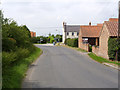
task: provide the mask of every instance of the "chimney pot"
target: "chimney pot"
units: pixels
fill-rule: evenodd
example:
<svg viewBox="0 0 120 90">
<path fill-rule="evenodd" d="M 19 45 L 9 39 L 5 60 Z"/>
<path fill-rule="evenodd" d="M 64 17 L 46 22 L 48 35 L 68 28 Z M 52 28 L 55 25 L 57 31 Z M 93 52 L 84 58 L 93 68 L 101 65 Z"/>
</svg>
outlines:
<svg viewBox="0 0 120 90">
<path fill-rule="evenodd" d="M 89 22 L 90 27 L 91 26 L 91 22 Z"/>
<path fill-rule="evenodd" d="M 63 22 L 63 26 L 67 25 L 66 24 L 66 22 Z"/>
</svg>

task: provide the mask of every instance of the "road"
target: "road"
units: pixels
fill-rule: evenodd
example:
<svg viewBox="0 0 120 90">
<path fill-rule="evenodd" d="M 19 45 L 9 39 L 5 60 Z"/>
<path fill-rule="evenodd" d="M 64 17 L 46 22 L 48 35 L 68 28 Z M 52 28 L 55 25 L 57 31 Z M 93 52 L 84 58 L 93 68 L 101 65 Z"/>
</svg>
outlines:
<svg viewBox="0 0 120 90">
<path fill-rule="evenodd" d="M 118 88 L 118 72 L 117 70 L 99 63 L 93 60 L 86 55 L 86 53 L 82 53 L 72 49 L 59 46 L 45 45 L 35 45 L 38 47 L 42 49 L 43 50 L 43 54 L 38 58 L 36 62 L 31 65 L 29 70 L 28 70 L 26 78 L 24 80 L 22 87 L 25 88 Z"/>
</svg>

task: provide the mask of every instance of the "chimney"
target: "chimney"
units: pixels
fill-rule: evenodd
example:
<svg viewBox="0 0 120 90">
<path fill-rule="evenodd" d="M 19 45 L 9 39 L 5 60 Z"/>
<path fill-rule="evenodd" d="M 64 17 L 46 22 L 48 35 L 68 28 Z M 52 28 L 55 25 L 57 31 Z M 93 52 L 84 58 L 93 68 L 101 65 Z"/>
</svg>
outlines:
<svg viewBox="0 0 120 90">
<path fill-rule="evenodd" d="M 63 22 L 63 26 L 67 25 L 66 24 L 66 22 Z"/>
<path fill-rule="evenodd" d="M 89 22 L 89 26 L 91 26 L 91 22 Z"/>
<path fill-rule="evenodd" d="M 65 33 L 66 31 L 66 22 L 63 22 L 63 26 Z"/>
</svg>

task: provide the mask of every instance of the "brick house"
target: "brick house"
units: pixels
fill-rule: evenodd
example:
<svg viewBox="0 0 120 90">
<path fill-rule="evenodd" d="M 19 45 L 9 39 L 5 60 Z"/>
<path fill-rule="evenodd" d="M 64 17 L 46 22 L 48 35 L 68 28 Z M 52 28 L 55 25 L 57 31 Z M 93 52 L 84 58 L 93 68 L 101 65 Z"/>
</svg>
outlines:
<svg viewBox="0 0 120 90">
<path fill-rule="evenodd" d="M 64 43 L 67 38 L 78 38 L 80 27 L 80 25 L 67 25 L 64 21 L 63 23 L 63 36 L 62 40 L 63 38 L 62 42 Z"/>
<path fill-rule="evenodd" d="M 31 37 L 36 37 L 36 32 L 30 31 Z"/>
<path fill-rule="evenodd" d="M 99 46 L 99 38 L 100 32 L 102 28 L 103 24 L 99 24 L 95 25 L 92 26 L 90 21 L 89 25 L 86 25 L 80 26 L 80 31 L 78 41 L 79 39 L 78 43 L 79 42 L 78 44 L 79 48 L 83 49 L 87 51 L 89 51 L 89 45 L 93 45 L 92 46 L 94 45 Z"/>
<path fill-rule="evenodd" d="M 101 56 L 105 58 L 109 59 L 108 54 L 108 39 L 111 38 L 117 38 L 118 30 L 118 19 L 116 18 L 110 18 L 109 21 L 105 21 L 103 25 L 103 29 L 102 27 L 101 32 L 99 38 L 99 48 L 92 47 L 92 49 L 93 53 L 94 53 L 99 56 Z"/>
</svg>

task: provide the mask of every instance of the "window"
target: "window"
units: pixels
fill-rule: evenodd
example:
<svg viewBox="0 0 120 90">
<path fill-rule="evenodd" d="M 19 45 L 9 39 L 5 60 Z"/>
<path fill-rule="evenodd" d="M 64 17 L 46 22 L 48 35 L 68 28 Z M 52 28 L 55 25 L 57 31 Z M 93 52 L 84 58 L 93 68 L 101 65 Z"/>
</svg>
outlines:
<svg viewBox="0 0 120 90">
<path fill-rule="evenodd" d="M 69 35 L 69 32 L 67 32 L 67 35 Z"/>
<path fill-rule="evenodd" d="M 82 38 L 82 42 L 84 43 L 88 43 L 88 38 Z"/>
<path fill-rule="evenodd" d="M 77 37 L 79 35 L 78 31 L 77 33 Z"/>
<path fill-rule="evenodd" d="M 74 32 L 72 32 L 72 37 L 74 34 Z"/>
</svg>

